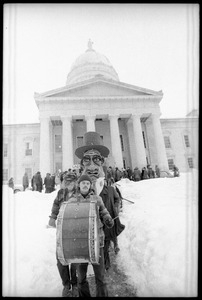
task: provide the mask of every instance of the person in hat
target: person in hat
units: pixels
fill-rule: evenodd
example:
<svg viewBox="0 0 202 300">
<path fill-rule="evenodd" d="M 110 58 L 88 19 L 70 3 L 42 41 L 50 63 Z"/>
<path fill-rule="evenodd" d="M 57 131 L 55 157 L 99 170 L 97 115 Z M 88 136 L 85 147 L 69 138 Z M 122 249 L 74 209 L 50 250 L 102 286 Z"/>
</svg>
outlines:
<svg viewBox="0 0 202 300">
<path fill-rule="evenodd" d="M 75 173 L 74 172 L 70 172 L 64 171 L 66 172 L 61 172 L 60 177 L 61 187 L 57 194 L 52 206 L 50 218 L 48 223 L 50 227 L 56 227 L 56 222 L 59 211 L 61 206 L 64 201 L 68 201 L 68 198 L 72 196 L 72 195 L 76 190 L 76 185 L 77 177 Z M 62 296 L 65 297 L 77 297 L 78 292 L 77 287 L 77 282 L 76 265 L 74 264 L 66 265 L 62 265 L 57 256 L 56 254 L 57 264 L 57 266 L 60 276 L 62 280 L 63 287 Z"/>
<path fill-rule="evenodd" d="M 84 145 L 80 147 L 75 150 L 75 155 L 82 160 L 80 163 L 83 170 L 81 175 L 86 174 L 91 178 L 92 182 L 92 186 L 96 194 L 101 196 L 103 202 L 112 217 L 113 218 L 117 217 L 114 221 L 114 226 L 110 229 L 106 226 L 104 226 L 105 242 L 104 252 L 105 262 L 105 267 L 107 270 L 110 266 L 108 251 L 109 251 L 110 240 L 114 241 L 115 253 L 120 250 L 118 246 L 116 237 L 123 231 L 125 227 L 120 221 L 118 217 L 118 208 L 120 199 L 118 195 L 115 191 L 113 187 L 109 187 L 104 184 L 105 177 L 104 173 L 103 168 L 104 159 L 108 157 L 109 153 L 109 149 L 103 145 L 102 140 L 100 136 L 97 132 L 87 132 L 84 136 Z"/>
<path fill-rule="evenodd" d="M 109 213 L 103 203 L 102 199 L 98 194 L 97 196 L 92 188 L 92 179 L 86 174 L 82 174 L 78 180 L 77 194 L 76 192 L 68 201 L 69 203 L 76 202 L 95 202 L 98 209 L 98 215 L 99 237 L 100 248 L 99 253 L 99 264 L 92 264 L 95 276 L 96 290 L 96 297 L 107 297 L 108 293 L 107 286 L 105 278 L 104 253 L 103 254 L 104 240 L 103 224 L 109 228 L 113 227 L 114 223 Z M 88 262 L 86 263 L 80 263 L 77 265 L 78 281 L 78 291 L 79 297 L 91 297 L 90 292 L 89 285 L 87 280 L 87 276 Z"/>
</svg>

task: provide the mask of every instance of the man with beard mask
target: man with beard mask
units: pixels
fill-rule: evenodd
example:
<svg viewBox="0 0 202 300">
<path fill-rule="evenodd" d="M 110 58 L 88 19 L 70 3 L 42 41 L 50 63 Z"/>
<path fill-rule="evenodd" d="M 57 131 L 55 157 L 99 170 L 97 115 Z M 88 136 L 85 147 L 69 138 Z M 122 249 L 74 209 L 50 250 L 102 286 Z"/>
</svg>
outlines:
<svg viewBox="0 0 202 300">
<path fill-rule="evenodd" d="M 115 254 L 119 250 L 117 242 L 117 236 L 124 230 L 125 226 L 120 221 L 118 217 L 118 205 L 119 197 L 115 191 L 113 187 L 109 187 L 104 184 L 105 176 L 103 168 L 104 159 L 108 157 L 109 153 L 109 149 L 102 144 L 101 138 L 99 134 L 95 132 L 87 132 L 84 136 L 84 145 L 76 149 L 75 154 L 78 158 L 82 159 L 80 163 L 83 170 L 81 175 L 86 174 L 91 178 L 92 182 L 92 187 L 97 195 L 100 195 L 102 199 L 105 206 L 109 212 L 112 218 L 116 218 L 114 221 L 114 225 L 111 229 L 106 226 L 103 227 L 105 235 L 104 255 L 105 261 L 105 269 L 108 270 L 110 266 L 109 251 L 110 241 L 114 241 L 115 250 Z"/>
</svg>

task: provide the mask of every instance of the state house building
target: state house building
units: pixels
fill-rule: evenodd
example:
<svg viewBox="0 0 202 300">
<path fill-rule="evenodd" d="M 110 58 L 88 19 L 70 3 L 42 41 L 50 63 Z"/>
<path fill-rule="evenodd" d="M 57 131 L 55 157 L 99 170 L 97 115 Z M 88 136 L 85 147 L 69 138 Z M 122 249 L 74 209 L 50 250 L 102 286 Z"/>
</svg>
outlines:
<svg viewBox="0 0 202 300">
<path fill-rule="evenodd" d="M 107 166 L 116 166 L 120 169 L 129 167 L 133 170 L 136 166 L 141 169 L 149 164 L 154 168 L 156 164 L 163 170 L 170 170 L 175 163 L 179 168 L 181 172 L 185 172 L 192 168 L 198 168 L 198 117 L 197 112 L 193 111 L 184 118 L 160 119 L 161 112 L 159 104 L 163 97 L 162 91 L 155 91 L 125 83 L 120 81 L 117 73 L 107 58 L 93 49 L 91 41 L 89 41 L 87 50 L 76 59 L 67 76 L 65 86 L 42 93 L 35 93 L 34 98 L 39 111 L 39 123 L 33 124 L 3 125 L 3 178 L 6 182 L 10 177 L 14 177 L 15 182 L 21 183 L 24 172 L 28 172 L 30 178 L 39 170 L 44 178 L 47 172 L 53 173 L 60 169 L 64 171 L 81 162 L 74 154 L 76 148 L 82 145 L 84 134 L 88 131 L 97 131 L 101 136 L 104 144 L 111 152 L 105 162 Z"/>
</svg>

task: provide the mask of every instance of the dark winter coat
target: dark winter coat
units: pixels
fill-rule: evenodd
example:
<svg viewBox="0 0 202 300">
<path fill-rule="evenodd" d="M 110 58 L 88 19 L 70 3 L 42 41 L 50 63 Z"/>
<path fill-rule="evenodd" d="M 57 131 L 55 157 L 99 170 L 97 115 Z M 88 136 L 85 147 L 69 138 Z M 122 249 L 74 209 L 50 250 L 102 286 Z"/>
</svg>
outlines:
<svg viewBox="0 0 202 300">
<path fill-rule="evenodd" d="M 54 191 L 55 189 L 55 176 L 53 175 L 51 175 L 51 191 Z"/>
<path fill-rule="evenodd" d="M 142 169 L 141 179 L 148 179 L 149 177 L 148 178 L 148 173 L 146 169 Z"/>
<path fill-rule="evenodd" d="M 157 167 L 155 167 L 156 177 L 160 177 L 160 171 L 159 167 L 155 166 Z"/>
<path fill-rule="evenodd" d="M 137 181 L 141 180 L 141 171 L 137 168 L 135 168 L 132 176 L 132 180 Z"/>
<path fill-rule="evenodd" d="M 39 172 L 37 172 L 34 176 L 34 182 L 36 186 L 36 191 L 37 191 L 41 192 L 43 187 L 43 183 L 42 178 Z"/>
<path fill-rule="evenodd" d="M 46 188 L 51 188 L 52 184 L 52 181 L 50 175 L 47 175 L 44 180 L 45 189 Z"/>
<path fill-rule="evenodd" d="M 10 178 L 8 182 L 8 186 L 13 189 L 14 189 L 14 182 L 13 178 Z"/>
<path fill-rule="evenodd" d="M 132 175 L 132 170 L 130 168 L 126 168 L 128 169 L 126 170 L 128 175 L 128 178 L 131 179 Z"/>
<path fill-rule="evenodd" d="M 174 165 L 173 169 L 174 173 L 174 177 L 179 177 L 179 169 Z"/>
<path fill-rule="evenodd" d="M 117 215 L 118 208 L 120 200 L 118 195 L 114 188 L 110 186 L 104 186 L 103 189 L 100 194 L 101 197 L 105 206 L 112 218 L 115 218 Z M 114 226 L 110 229 L 105 226 L 104 227 L 105 239 L 112 240 L 117 236 L 124 230 L 125 226 L 126 225 L 121 224 L 120 219 L 118 218 L 114 220 Z"/>
<path fill-rule="evenodd" d="M 151 178 L 155 178 L 155 174 L 152 168 L 150 167 L 148 170 L 148 177 Z"/>
<path fill-rule="evenodd" d="M 120 170 L 118 169 L 116 169 L 115 172 L 115 179 L 114 177 L 116 183 L 118 181 L 121 179 L 121 175 L 122 175 Z"/>
<path fill-rule="evenodd" d="M 61 206 L 64 201 L 67 201 L 68 191 L 67 187 L 66 189 L 61 189 L 59 190 L 55 199 L 52 206 L 51 215 L 50 217 L 56 220 Z"/>
</svg>

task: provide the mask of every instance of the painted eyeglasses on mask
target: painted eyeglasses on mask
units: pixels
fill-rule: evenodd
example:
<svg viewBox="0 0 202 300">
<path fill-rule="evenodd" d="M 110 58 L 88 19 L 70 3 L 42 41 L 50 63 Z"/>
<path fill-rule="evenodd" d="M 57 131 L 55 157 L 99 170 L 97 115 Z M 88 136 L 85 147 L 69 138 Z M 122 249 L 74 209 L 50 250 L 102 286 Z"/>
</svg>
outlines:
<svg viewBox="0 0 202 300">
<path fill-rule="evenodd" d="M 97 165 L 100 166 L 102 163 L 102 158 L 101 156 L 96 154 L 95 155 L 91 155 L 87 154 L 89 155 L 84 155 L 83 160 L 82 158 L 83 164 L 84 165 L 90 165 L 91 163 L 92 162 Z"/>
</svg>

